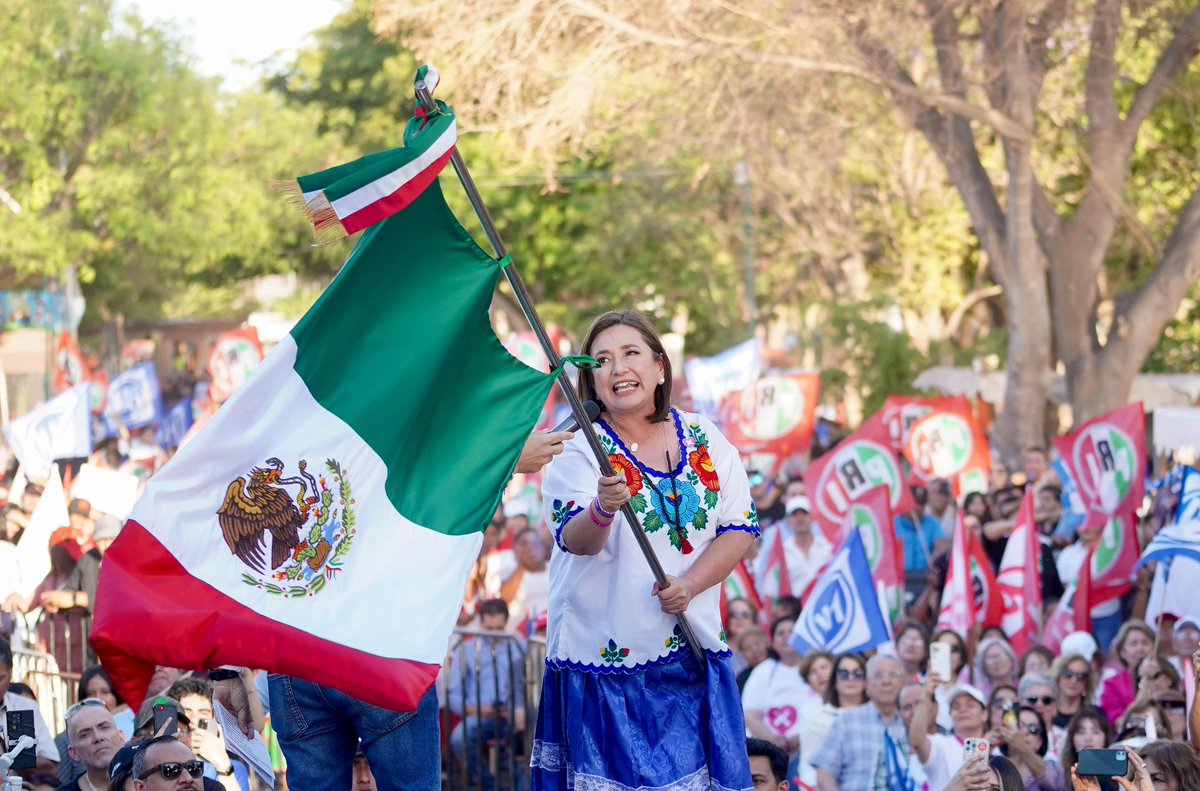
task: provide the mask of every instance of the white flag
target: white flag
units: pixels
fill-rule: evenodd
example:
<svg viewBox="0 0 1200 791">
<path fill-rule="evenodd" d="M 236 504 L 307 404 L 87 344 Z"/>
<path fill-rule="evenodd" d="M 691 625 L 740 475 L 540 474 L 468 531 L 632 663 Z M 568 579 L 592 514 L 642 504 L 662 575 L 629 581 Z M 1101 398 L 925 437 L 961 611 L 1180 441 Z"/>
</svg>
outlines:
<svg viewBox="0 0 1200 791">
<path fill-rule="evenodd" d="M 86 457 L 92 453 L 90 413 L 87 384 L 80 384 L 58 395 L 33 411 L 6 424 L 2 431 L 30 478 L 39 479 L 47 477 L 54 459 Z"/>
<path fill-rule="evenodd" d="M 50 571 L 49 539 L 55 530 L 70 524 L 65 491 L 57 465 L 52 464 L 42 496 L 17 544 L 17 558 L 21 573 L 21 593 L 24 598 L 29 598 Z"/>
</svg>

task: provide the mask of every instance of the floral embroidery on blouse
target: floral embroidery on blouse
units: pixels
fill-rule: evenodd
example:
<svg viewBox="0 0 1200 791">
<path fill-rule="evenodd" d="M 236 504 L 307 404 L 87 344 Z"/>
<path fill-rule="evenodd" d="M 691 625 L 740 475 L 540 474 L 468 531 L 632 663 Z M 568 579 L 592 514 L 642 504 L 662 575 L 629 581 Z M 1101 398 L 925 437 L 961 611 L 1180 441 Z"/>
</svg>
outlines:
<svg viewBox="0 0 1200 791">
<path fill-rule="evenodd" d="M 630 649 L 618 647 L 614 640 L 610 638 L 606 647 L 601 648 L 600 655 L 605 663 L 611 665 L 619 665 L 623 664 L 625 659 L 630 653 Z"/>
</svg>

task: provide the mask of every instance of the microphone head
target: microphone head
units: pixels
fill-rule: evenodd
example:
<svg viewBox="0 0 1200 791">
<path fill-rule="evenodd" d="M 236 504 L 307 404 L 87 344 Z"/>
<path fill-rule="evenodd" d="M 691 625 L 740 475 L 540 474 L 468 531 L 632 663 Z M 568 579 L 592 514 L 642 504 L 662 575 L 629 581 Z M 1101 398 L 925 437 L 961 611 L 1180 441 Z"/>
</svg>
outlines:
<svg viewBox="0 0 1200 791">
<path fill-rule="evenodd" d="M 594 422 L 599 416 L 601 409 L 597 402 L 593 400 L 588 400 L 582 404 L 584 410 L 587 415 L 589 422 Z"/>
</svg>

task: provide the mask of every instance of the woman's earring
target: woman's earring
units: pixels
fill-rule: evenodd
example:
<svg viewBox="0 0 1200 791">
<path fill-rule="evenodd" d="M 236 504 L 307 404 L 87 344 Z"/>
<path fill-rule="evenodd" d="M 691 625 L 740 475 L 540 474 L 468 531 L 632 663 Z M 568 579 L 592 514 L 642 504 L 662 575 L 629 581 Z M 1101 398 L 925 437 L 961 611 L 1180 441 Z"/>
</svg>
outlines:
<svg viewBox="0 0 1200 791">
<path fill-rule="evenodd" d="M 665 377 L 660 377 L 659 383 L 660 385 L 665 383 Z"/>
</svg>

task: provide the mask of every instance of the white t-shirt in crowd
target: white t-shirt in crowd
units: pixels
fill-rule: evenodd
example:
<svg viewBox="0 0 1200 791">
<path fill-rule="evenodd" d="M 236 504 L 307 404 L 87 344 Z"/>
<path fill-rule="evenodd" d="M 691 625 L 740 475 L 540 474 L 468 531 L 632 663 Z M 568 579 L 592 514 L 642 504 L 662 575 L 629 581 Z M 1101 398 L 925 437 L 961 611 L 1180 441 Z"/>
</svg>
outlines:
<svg viewBox="0 0 1200 791">
<path fill-rule="evenodd" d="M 534 621 L 548 610 L 550 587 L 550 576 L 548 564 L 541 572 L 525 570 L 523 574 L 518 590 L 509 608 L 510 613 L 508 623 L 508 631 L 515 631 L 521 628 L 521 624 L 530 621 Z"/>
<path fill-rule="evenodd" d="M 964 764 L 964 742 L 954 735 L 933 734 L 929 738 L 931 745 L 929 760 L 922 764 L 927 776 L 930 791 L 941 791 Z"/>
<path fill-rule="evenodd" d="M 34 715 L 34 724 L 37 756 L 56 763 L 60 760 L 60 755 L 54 739 L 35 701 L 16 694 L 10 691 L 3 696 L 0 708 L 0 730 L 7 741 L 7 722 L 6 711 L 32 711 Z"/>
<path fill-rule="evenodd" d="M 822 700 L 803 679 L 798 668 L 790 667 L 776 660 L 768 659 L 754 668 L 746 682 L 742 695 L 743 711 L 761 710 L 763 723 L 773 732 L 790 738 L 799 734 L 805 710 L 812 706 L 819 706 Z"/>
<path fill-rule="evenodd" d="M 834 549 L 831 543 L 814 531 L 813 542 L 807 555 L 797 546 L 793 538 L 788 538 L 783 544 L 784 554 L 793 595 L 799 597 L 816 578 L 823 567 L 829 563 L 832 558 Z"/>
</svg>

